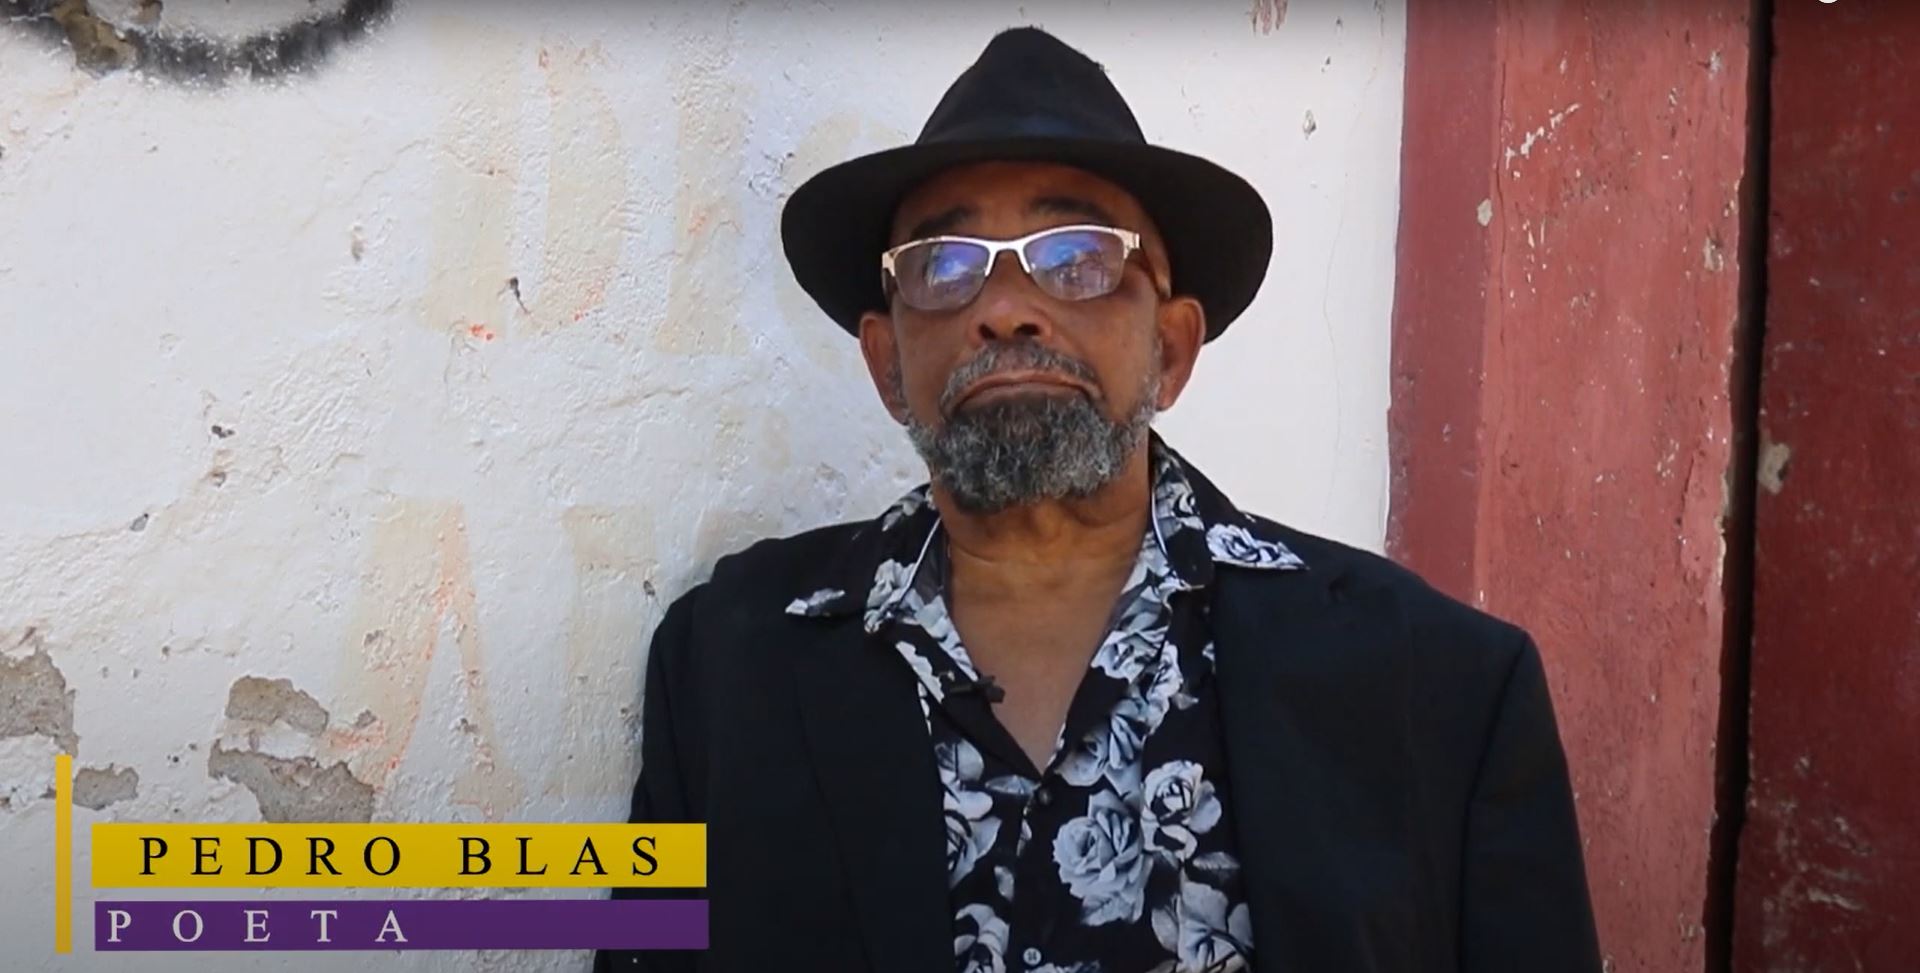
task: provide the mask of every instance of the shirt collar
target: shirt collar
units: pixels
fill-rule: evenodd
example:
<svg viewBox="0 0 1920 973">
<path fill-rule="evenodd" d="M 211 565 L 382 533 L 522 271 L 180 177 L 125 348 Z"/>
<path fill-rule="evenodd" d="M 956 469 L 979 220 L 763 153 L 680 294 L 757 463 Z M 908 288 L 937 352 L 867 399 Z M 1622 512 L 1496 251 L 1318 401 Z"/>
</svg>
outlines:
<svg viewBox="0 0 1920 973">
<path fill-rule="evenodd" d="M 1149 529 L 1182 588 L 1200 588 L 1212 582 L 1217 565 L 1257 570 L 1303 570 L 1307 565 L 1287 546 L 1270 523 L 1246 515 L 1202 477 L 1190 476 L 1190 467 L 1154 433 L 1149 441 L 1153 486 L 1153 509 Z M 941 517 L 930 499 L 930 486 L 923 484 L 904 495 L 877 520 L 866 525 L 861 534 L 874 533 L 868 580 L 812 587 L 797 593 L 786 613 L 806 617 L 842 615 L 864 608 L 865 628 L 872 633 L 902 610 L 937 537 Z"/>
</svg>

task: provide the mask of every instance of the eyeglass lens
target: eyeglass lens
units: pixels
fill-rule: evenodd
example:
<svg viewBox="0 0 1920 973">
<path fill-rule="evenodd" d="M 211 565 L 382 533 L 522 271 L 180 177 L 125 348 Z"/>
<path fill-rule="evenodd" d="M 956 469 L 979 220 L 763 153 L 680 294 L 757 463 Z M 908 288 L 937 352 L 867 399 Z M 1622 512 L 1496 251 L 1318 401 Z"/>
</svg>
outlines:
<svg viewBox="0 0 1920 973">
<path fill-rule="evenodd" d="M 1115 235 L 1091 230 L 1064 230 L 1035 238 L 1027 243 L 1023 252 L 1035 283 L 1045 293 L 1059 300 L 1078 301 L 1103 296 L 1118 288 L 1124 269 L 1126 245 Z M 901 298 L 910 306 L 924 310 L 954 310 L 971 302 L 981 291 L 990 272 L 988 249 L 980 244 L 956 241 L 933 241 L 902 250 L 895 258 L 894 272 Z"/>
</svg>

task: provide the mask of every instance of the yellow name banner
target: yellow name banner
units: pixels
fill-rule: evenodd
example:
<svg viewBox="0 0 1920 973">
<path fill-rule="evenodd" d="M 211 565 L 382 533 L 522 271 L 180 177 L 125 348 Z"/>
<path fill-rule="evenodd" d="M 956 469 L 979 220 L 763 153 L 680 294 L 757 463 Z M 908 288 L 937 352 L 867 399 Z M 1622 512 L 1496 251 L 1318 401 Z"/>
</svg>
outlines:
<svg viewBox="0 0 1920 973">
<path fill-rule="evenodd" d="M 92 879 L 94 887 L 410 887 L 634 887 L 703 888 L 706 883 L 706 826 L 702 824 L 461 824 L 97 823 L 92 825 Z"/>
</svg>

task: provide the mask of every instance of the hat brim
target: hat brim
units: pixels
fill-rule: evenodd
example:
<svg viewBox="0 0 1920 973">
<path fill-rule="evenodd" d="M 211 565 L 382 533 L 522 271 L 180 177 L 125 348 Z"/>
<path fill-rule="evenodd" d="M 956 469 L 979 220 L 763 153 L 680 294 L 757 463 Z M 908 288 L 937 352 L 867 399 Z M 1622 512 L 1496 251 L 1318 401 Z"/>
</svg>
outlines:
<svg viewBox="0 0 1920 973">
<path fill-rule="evenodd" d="M 1172 291 L 1196 298 L 1206 312 L 1208 342 L 1219 336 L 1250 305 L 1265 276 L 1272 251 L 1272 220 L 1260 193 L 1238 175 L 1206 159 L 1150 144 L 1076 138 L 1024 137 L 906 145 L 852 159 L 818 173 L 791 193 L 781 218 L 783 248 L 797 281 L 834 322 L 856 335 L 862 314 L 886 308 L 879 263 L 898 203 L 910 190 L 939 172 L 966 163 L 990 161 L 1045 161 L 1082 168 L 1131 192 L 1157 225 L 1170 257 Z"/>
</svg>

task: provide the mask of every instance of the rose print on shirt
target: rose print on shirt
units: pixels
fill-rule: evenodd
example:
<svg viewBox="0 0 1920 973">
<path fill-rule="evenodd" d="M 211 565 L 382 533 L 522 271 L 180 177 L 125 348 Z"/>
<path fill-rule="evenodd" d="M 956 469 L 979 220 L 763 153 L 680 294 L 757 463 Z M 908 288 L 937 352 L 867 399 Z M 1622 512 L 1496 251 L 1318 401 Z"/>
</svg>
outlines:
<svg viewBox="0 0 1920 973">
<path fill-rule="evenodd" d="M 1004 958 L 1008 936 L 1008 924 L 988 906 L 974 904 L 963 909 L 955 918 L 954 954 L 958 973 L 1005 973 Z"/>
<path fill-rule="evenodd" d="M 1177 970 L 1201 970 L 1228 973 L 1246 969 L 1245 955 L 1252 940 L 1251 917 L 1246 903 L 1230 906 L 1227 897 L 1216 889 L 1201 883 L 1183 881 L 1177 894 L 1153 914 L 1153 926 L 1161 944 L 1173 953 L 1178 963 Z"/>
<path fill-rule="evenodd" d="M 1251 567 L 1287 567 L 1300 565 L 1299 558 L 1282 545 L 1254 537 L 1245 527 L 1237 524 L 1213 524 L 1207 531 L 1207 541 L 1209 549 L 1216 559 Z"/>
<path fill-rule="evenodd" d="M 993 803 L 992 796 L 979 785 L 985 764 L 978 751 L 964 740 L 936 744 L 935 754 L 943 786 L 943 818 L 945 823 L 948 873 L 950 886 L 966 878 L 997 839 L 1001 821 L 990 815 Z"/>
<path fill-rule="evenodd" d="M 844 596 L 845 592 L 839 589 L 827 588 L 815 592 L 803 598 L 795 599 L 786 609 L 786 613 L 795 615 L 808 616 L 816 614 L 827 604 Z"/>
<path fill-rule="evenodd" d="M 1106 777 L 1119 791 L 1125 792 L 1138 782 L 1140 755 L 1151 728 L 1148 701 L 1137 692 L 1132 692 L 1116 704 L 1105 724 L 1096 728 L 1079 738 L 1058 765 L 1058 774 L 1075 787 L 1089 787 Z"/>
<path fill-rule="evenodd" d="M 1146 844 L 1158 862 L 1177 867 L 1186 864 L 1198 847 L 1198 836 L 1209 832 L 1221 817 L 1222 808 L 1212 783 L 1205 779 L 1203 767 L 1193 761 L 1177 760 L 1159 766 L 1145 776 L 1143 825 Z"/>
<path fill-rule="evenodd" d="M 1082 920 L 1090 925 L 1139 919 L 1144 899 L 1140 890 L 1147 866 L 1139 824 L 1125 804 L 1111 792 L 1102 791 L 1089 800 L 1088 813 L 1067 823 L 1056 837 L 1053 850 L 1061 881 L 1082 904 Z"/>
<path fill-rule="evenodd" d="M 877 566 L 873 585 L 869 592 L 867 603 L 866 630 L 871 633 L 878 630 L 886 606 L 910 583 L 914 573 L 915 565 L 897 560 L 886 559 Z"/>
<path fill-rule="evenodd" d="M 1096 652 L 1091 665 L 1109 677 L 1122 681 L 1132 681 L 1155 658 L 1157 649 L 1164 641 L 1167 632 L 1166 623 L 1156 611 L 1128 611 L 1123 614 Z"/>
<path fill-rule="evenodd" d="M 1183 476 L 1168 476 L 1166 466 L 1171 463 L 1170 458 L 1160 457 L 1157 464 L 1154 497 L 1156 508 L 1161 516 L 1160 526 L 1163 533 L 1185 530 L 1200 530 L 1204 524 L 1198 514 L 1195 496 L 1189 481 Z"/>
<path fill-rule="evenodd" d="M 970 679 L 978 679 L 978 674 L 969 655 L 965 652 L 942 597 L 923 598 L 919 591 L 909 590 L 900 602 L 900 610 L 918 625 L 933 639 L 961 672 Z"/>
<path fill-rule="evenodd" d="M 936 701 L 944 701 L 944 689 L 934 671 L 931 663 L 915 649 L 911 643 L 902 641 L 896 644 L 896 650 L 906 661 L 920 684 L 922 691 Z"/>
<path fill-rule="evenodd" d="M 923 486 L 911 491 L 899 499 L 882 517 L 881 528 L 883 532 L 893 530 L 901 520 L 911 517 L 927 506 L 930 494 L 929 487 Z"/>
</svg>

